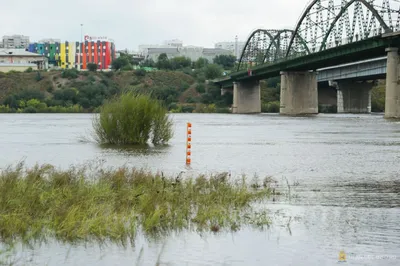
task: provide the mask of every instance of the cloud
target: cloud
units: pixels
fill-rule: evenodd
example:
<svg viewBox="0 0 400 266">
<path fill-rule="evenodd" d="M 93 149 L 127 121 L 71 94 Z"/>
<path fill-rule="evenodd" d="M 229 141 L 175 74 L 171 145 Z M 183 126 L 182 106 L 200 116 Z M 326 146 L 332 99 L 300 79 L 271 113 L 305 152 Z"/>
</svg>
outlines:
<svg viewBox="0 0 400 266">
<path fill-rule="evenodd" d="M 97 36 L 107 36 L 115 40 L 118 49 L 136 49 L 141 44 L 154 44 L 161 43 L 165 40 L 177 38 L 182 40 L 185 45 L 195 45 L 213 47 L 215 42 L 224 41 L 233 41 L 236 34 L 243 42 L 255 28 L 293 28 L 309 0 L 250 0 L 246 1 L 228 0 L 89 0 L 70 0 L 66 1 L 42 0 L 38 2 L 29 0 L 20 0 L 18 1 L 9 1 L 0 8 L 0 21 L 3 30 L 2 34 L 21 34 L 28 35 L 32 41 L 44 38 L 56 38 L 73 41 L 80 40 L 80 23 L 84 24 L 83 30 L 85 34 Z"/>
</svg>

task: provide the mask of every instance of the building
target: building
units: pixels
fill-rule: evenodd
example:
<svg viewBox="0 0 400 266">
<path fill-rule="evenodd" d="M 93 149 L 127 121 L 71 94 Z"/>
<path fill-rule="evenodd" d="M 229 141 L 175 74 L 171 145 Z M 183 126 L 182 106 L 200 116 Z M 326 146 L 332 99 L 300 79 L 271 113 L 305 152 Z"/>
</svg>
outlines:
<svg viewBox="0 0 400 266">
<path fill-rule="evenodd" d="M 239 42 L 237 36 L 236 37 L 234 42 L 230 41 L 226 42 L 219 42 L 215 44 L 215 48 L 223 49 L 231 51 L 236 57 L 239 60 L 243 49 L 244 48 L 246 43 L 244 42 Z"/>
<path fill-rule="evenodd" d="M 29 38 L 28 36 L 20 35 L 13 35 L 11 36 L 3 36 L 2 43 L 2 47 L 8 49 L 24 49 L 28 48 L 29 44 Z"/>
<path fill-rule="evenodd" d="M 89 63 L 94 63 L 98 65 L 98 69 L 110 69 L 112 61 L 116 58 L 116 51 L 114 41 L 106 37 L 95 37 L 86 35 L 83 43 L 79 42 L 56 42 L 59 40 L 52 41 L 32 43 L 29 46 L 28 51 L 43 55 L 47 57 L 51 65 L 67 69 L 75 68 L 79 70 L 86 70 Z"/>
<path fill-rule="evenodd" d="M 167 40 L 163 43 L 167 46 L 172 47 L 176 47 L 180 48 L 183 47 L 183 41 L 182 41 L 178 39 L 173 39 L 171 40 Z"/>
<path fill-rule="evenodd" d="M 215 57 L 219 55 L 231 55 L 235 53 L 227 49 L 219 48 L 206 48 L 198 46 L 183 46 L 183 42 L 177 39 L 170 40 L 164 41 L 164 44 L 160 45 L 156 44 L 150 45 L 139 45 L 139 54 L 143 56 L 146 59 L 152 59 L 153 61 L 157 61 L 160 54 L 165 53 L 168 58 L 180 57 L 183 56 L 189 58 L 193 61 L 197 61 L 200 57 L 205 58 L 212 63 Z"/>
<path fill-rule="evenodd" d="M 29 52 L 22 49 L 0 49 L 0 72 L 7 72 L 12 70 L 15 71 L 24 71 L 30 67 L 34 70 L 47 69 L 48 67 L 48 60 L 45 56 L 34 53 Z"/>
<path fill-rule="evenodd" d="M 57 39 L 49 38 L 47 39 L 43 39 L 38 41 L 38 43 L 61 43 L 61 39 Z"/>
<path fill-rule="evenodd" d="M 194 47 L 188 46 L 190 47 L 174 48 L 148 48 L 145 54 L 146 54 L 145 59 L 151 59 L 157 61 L 160 54 L 165 53 L 169 59 L 171 58 L 183 56 L 189 58 L 193 61 L 197 61 L 200 58 L 206 58 L 209 62 L 213 62 L 213 59 L 218 55 L 232 55 L 232 52 L 227 50 L 216 48 L 212 48 Z"/>
</svg>

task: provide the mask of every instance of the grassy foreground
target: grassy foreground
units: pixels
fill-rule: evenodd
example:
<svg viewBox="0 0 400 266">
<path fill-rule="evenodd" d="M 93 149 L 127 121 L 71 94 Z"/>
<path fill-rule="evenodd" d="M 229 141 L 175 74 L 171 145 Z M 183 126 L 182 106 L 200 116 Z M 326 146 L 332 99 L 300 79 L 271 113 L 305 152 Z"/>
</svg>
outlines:
<svg viewBox="0 0 400 266">
<path fill-rule="evenodd" d="M 161 174 L 155 174 L 131 168 L 103 169 L 92 172 L 86 167 L 72 167 L 67 170 L 60 170 L 50 165 L 37 165 L 31 168 L 24 168 L 23 163 L 14 167 L 10 167 L 0 172 L 0 243 L 8 243 L 19 241 L 30 244 L 39 241 L 45 241 L 50 238 L 69 243 L 96 241 L 100 242 L 109 241 L 120 243 L 132 242 L 139 231 L 150 237 L 166 234 L 170 231 L 187 229 L 205 231 L 236 230 L 245 225 L 261 227 L 269 223 L 265 212 L 256 212 L 251 204 L 269 196 L 270 192 L 268 185 L 261 186 L 247 183 L 244 178 L 233 180 L 226 174 L 208 177 L 202 176 L 194 178 L 165 177 Z"/>
</svg>

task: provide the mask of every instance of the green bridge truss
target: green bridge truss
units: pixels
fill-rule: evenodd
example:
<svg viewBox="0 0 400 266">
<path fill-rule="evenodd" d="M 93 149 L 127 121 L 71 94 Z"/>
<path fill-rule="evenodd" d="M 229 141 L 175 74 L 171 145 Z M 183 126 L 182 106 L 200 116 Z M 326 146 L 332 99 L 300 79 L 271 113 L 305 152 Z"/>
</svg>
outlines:
<svg viewBox="0 0 400 266">
<path fill-rule="evenodd" d="M 395 32 L 400 30 L 400 0 L 312 0 L 302 14 L 294 29 L 271 30 L 265 29 L 257 29 L 251 33 L 243 49 L 236 71 L 251 69 L 257 66 L 276 63 L 284 60 L 288 60 L 323 51 L 329 49 L 375 37 L 385 33 Z"/>
</svg>

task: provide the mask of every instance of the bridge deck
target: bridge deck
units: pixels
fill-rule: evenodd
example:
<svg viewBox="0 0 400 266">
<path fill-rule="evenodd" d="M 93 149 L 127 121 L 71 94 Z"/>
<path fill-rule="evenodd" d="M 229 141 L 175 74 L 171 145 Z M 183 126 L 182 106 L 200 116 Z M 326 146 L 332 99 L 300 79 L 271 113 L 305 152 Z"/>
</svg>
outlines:
<svg viewBox="0 0 400 266">
<path fill-rule="evenodd" d="M 316 71 L 323 68 L 356 62 L 361 60 L 365 60 L 375 58 L 384 57 L 386 54 L 385 48 L 393 46 L 398 48 L 400 45 L 400 32 L 399 32 L 388 35 L 382 35 L 356 42 L 321 51 L 321 52 L 311 54 L 291 59 L 284 60 L 273 64 L 259 66 L 252 68 L 252 74 L 250 77 L 247 71 L 242 71 L 231 74 L 230 78 L 226 78 L 219 80 L 215 80 L 214 83 L 224 87 L 230 87 L 234 81 L 255 80 L 259 80 L 279 76 L 281 71 L 307 71 L 309 70 Z"/>
</svg>

